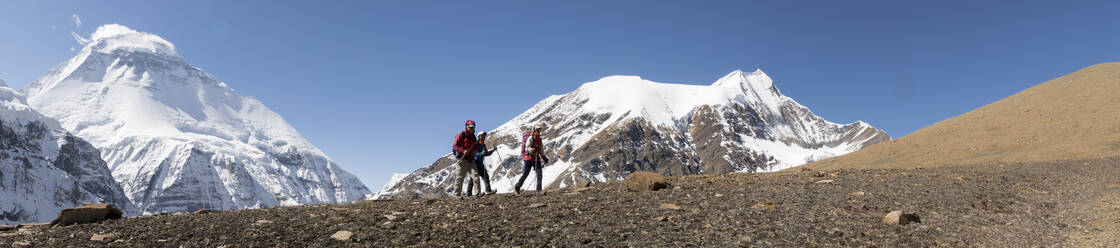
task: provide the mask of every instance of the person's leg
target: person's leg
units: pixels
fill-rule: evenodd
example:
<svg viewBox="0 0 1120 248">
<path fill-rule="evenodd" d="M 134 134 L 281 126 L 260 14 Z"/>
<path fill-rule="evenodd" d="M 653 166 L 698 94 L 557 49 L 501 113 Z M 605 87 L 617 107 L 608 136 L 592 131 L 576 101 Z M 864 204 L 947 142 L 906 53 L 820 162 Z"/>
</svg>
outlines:
<svg viewBox="0 0 1120 248">
<path fill-rule="evenodd" d="M 542 166 L 540 162 L 539 161 L 535 161 L 534 166 L 537 182 L 537 191 L 540 192 L 542 191 Z"/>
<path fill-rule="evenodd" d="M 472 191 L 474 184 L 477 179 L 471 178 L 467 178 L 466 181 L 467 183 L 465 195 L 467 196 L 471 196 L 473 195 L 473 191 Z"/>
<path fill-rule="evenodd" d="M 478 172 L 479 176 L 481 179 L 481 183 L 483 183 L 486 191 L 484 191 L 487 195 L 493 191 L 491 188 L 489 175 L 487 170 L 485 167 L 484 163 L 481 161 L 476 161 L 476 169 Z"/>
<path fill-rule="evenodd" d="M 477 169 L 473 168 L 471 170 L 471 179 L 472 183 L 471 187 L 473 187 L 473 192 L 475 192 L 477 196 L 481 196 L 484 194 L 483 193 L 480 188 L 481 184 L 481 183 L 479 179 L 479 174 Z"/>
<path fill-rule="evenodd" d="M 466 177 L 467 172 L 469 172 L 470 167 L 473 167 L 473 164 L 467 163 L 470 161 L 462 160 L 458 160 L 458 166 L 455 181 L 454 192 L 454 196 L 458 197 L 462 195 L 462 190 L 464 178 Z"/>
<path fill-rule="evenodd" d="M 523 184 L 525 179 L 529 176 L 530 170 L 532 169 L 531 165 L 532 161 L 523 161 L 523 169 L 522 174 L 517 182 L 514 187 L 515 192 L 519 193 L 520 189 Z"/>
</svg>

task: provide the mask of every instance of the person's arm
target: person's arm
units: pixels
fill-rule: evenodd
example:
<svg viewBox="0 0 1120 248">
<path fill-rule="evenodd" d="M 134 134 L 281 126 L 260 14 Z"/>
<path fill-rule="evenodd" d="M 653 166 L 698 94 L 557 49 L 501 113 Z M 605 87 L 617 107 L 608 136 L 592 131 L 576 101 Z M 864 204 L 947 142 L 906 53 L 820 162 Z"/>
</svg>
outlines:
<svg viewBox="0 0 1120 248">
<path fill-rule="evenodd" d="M 463 134 L 461 131 L 458 135 L 456 135 L 455 141 L 453 145 L 453 152 L 455 157 L 457 158 L 461 158 L 466 148 L 462 146 Z"/>
<path fill-rule="evenodd" d="M 549 159 L 545 156 L 546 152 L 543 144 L 543 140 L 538 137 L 537 136 L 536 141 L 536 142 L 538 146 L 536 150 L 537 154 L 537 155 L 545 164 L 549 163 Z"/>
</svg>

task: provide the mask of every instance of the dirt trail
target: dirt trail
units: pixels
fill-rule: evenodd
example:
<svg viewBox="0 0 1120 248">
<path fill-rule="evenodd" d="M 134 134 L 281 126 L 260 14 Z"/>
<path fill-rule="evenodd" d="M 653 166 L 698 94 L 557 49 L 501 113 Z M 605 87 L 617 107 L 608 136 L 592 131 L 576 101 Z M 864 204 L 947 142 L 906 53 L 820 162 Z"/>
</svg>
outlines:
<svg viewBox="0 0 1120 248">
<path fill-rule="evenodd" d="M 674 189 L 643 193 L 627 192 L 621 183 L 597 184 L 590 188 L 554 190 L 545 195 L 499 195 L 478 199 L 445 199 L 370 201 L 345 204 L 304 206 L 143 217 L 56 228 L 27 228 L 23 231 L 0 232 L 0 248 L 15 242 L 26 242 L 36 246 L 215 247 L 301 247 L 344 246 L 367 247 L 438 246 L 496 247 L 587 246 L 719 247 L 742 246 L 820 247 L 831 246 L 888 247 L 1052 247 L 1093 245 L 1106 246 L 1115 241 L 1090 238 L 1115 234 L 1114 215 L 1101 215 L 1100 208 L 1086 207 L 1104 199 L 1114 208 L 1118 189 L 1105 186 L 1120 183 L 1120 158 L 1027 164 L 1000 164 L 917 169 L 845 170 L 669 177 Z M 901 226 L 882 223 L 882 217 L 891 210 L 903 210 L 917 214 L 922 222 Z M 341 230 L 354 233 L 346 242 L 330 238 Z M 95 234 L 116 233 L 103 241 L 90 241 Z M 773 210 L 763 207 L 751 208 L 761 202 L 772 202 Z M 662 207 L 663 202 L 680 206 L 680 210 Z"/>
</svg>

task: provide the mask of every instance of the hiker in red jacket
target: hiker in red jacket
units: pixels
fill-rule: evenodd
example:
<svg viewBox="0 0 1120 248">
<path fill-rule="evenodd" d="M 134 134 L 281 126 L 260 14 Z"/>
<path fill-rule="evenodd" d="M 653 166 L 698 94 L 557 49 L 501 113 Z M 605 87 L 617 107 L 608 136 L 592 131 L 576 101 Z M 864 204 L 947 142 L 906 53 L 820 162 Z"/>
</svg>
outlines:
<svg viewBox="0 0 1120 248">
<path fill-rule="evenodd" d="M 520 194 L 522 184 L 529 174 L 530 170 L 535 170 L 536 174 L 537 183 L 536 187 L 538 192 L 542 192 L 542 161 L 547 164 L 549 160 L 545 155 L 543 148 L 543 143 L 540 137 L 540 133 L 543 129 L 543 125 L 534 127 L 530 131 L 526 131 L 523 135 L 522 149 L 523 169 L 522 175 L 514 187 L 515 193 Z"/>
<path fill-rule="evenodd" d="M 457 160 L 458 170 L 455 178 L 454 197 L 461 197 L 464 180 L 465 176 L 470 172 L 476 181 L 479 175 L 475 169 L 475 155 L 478 150 L 477 144 L 477 140 L 475 136 L 475 122 L 472 120 L 467 120 L 465 124 L 465 130 L 461 132 L 456 136 L 453 148 L 453 152 Z"/>
</svg>

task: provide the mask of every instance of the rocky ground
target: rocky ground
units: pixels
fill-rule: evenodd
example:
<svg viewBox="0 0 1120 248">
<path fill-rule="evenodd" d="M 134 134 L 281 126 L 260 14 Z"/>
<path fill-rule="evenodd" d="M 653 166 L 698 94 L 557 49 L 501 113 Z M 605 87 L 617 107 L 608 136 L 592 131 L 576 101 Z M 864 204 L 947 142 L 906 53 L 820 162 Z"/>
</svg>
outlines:
<svg viewBox="0 0 1120 248">
<path fill-rule="evenodd" d="M 544 195 L 496 195 L 483 198 L 400 200 L 150 216 L 60 227 L 24 226 L 16 230 L 0 231 L 0 247 L 27 245 L 35 246 L 246 247 L 309 247 L 332 246 L 379 247 L 425 246 L 506 247 L 574 246 L 689 247 L 766 246 L 803 247 L 836 246 L 884 247 L 1013 247 L 1116 246 L 1118 212 L 1120 181 L 1120 158 L 1105 159 L 1028 164 L 1002 164 L 913 169 L 803 171 L 760 174 L 735 174 L 669 177 L 672 187 L 654 192 L 630 193 L 622 183 L 595 184 L 590 187 L 553 190 Z M 916 214 L 922 222 L 903 225 L 883 223 L 883 216 L 894 209 Z"/>
</svg>

